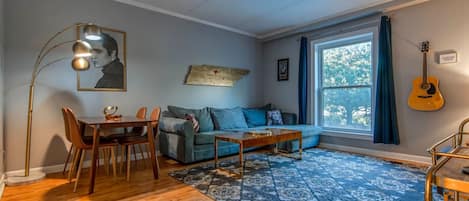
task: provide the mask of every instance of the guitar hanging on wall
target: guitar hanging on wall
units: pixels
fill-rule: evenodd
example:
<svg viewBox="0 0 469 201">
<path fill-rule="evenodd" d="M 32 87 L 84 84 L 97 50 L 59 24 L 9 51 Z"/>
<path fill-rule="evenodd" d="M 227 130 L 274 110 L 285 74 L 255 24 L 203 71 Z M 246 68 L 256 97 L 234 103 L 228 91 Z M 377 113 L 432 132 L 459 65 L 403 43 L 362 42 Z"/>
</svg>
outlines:
<svg viewBox="0 0 469 201">
<path fill-rule="evenodd" d="M 413 82 L 413 87 L 410 95 L 408 99 L 408 103 L 409 107 L 415 110 L 424 111 L 434 111 L 438 110 L 444 106 L 444 99 L 439 89 L 439 82 L 437 78 L 433 76 L 427 76 L 427 53 L 429 50 L 429 41 L 425 41 L 421 43 L 421 51 L 423 54 L 423 77 L 417 77 Z"/>
</svg>

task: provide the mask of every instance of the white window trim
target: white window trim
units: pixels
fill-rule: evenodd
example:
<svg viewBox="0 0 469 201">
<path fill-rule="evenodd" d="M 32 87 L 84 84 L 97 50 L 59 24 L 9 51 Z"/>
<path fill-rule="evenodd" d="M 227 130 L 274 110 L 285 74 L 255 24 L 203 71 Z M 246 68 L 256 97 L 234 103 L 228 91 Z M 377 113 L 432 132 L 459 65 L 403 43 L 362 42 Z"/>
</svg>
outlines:
<svg viewBox="0 0 469 201">
<path fill-rule="evenodd" d="M 310 45 L 311 59 L 310 63 L 311 65 L 311 77 L 314 78 L 313 82 L 311 84 L 314 90 L 311 94 L 312 105 L 311 110 L 311 115 L 312 123 L 317 126 L 319 125 L 319 121 L 318 114 L 319 103 L 316 96 L 317 96 L 319 88 L 318 58 L 318 54 L 316 50 L 317 45 L 327 43 L 327 41 L 333 41 L 330 43 L 334 43 L 342 38 L 348 38 L 359 37 L 366 34 L 372 33 L 372 83 L 372 96 L 371 100 L 372 112 L 371 119 L 372 117 L 371 131 L 361 132 L 359 130 L 345 129 L 334 129 L 324 128 L 325 133 L 330 136 L 361 139 L 368 140 L 372 140 L 372 136 L 374 125 L 375 96 L 376 92 L 376 77 L 378 57 L 378 26 L 374 26 L 376 27 L 372 27 L 350 32 L 335 35 L 315 40 L 310 41 Z"/>
</svg>

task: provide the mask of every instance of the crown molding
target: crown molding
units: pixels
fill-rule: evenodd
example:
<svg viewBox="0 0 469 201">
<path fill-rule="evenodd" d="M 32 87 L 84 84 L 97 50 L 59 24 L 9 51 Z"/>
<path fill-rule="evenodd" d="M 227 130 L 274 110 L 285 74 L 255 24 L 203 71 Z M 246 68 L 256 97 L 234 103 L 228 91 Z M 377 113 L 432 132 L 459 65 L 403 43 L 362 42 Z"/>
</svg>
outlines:
<svg viewBox="0 0 469 201">
<path fill-rule="evenodd" d="M 256 34 L 248 32 L 235 28 L 208 21 L 193 17 L 178 13 L 164 9 L 163 9 L 159 7 L 149 5 L 133 0 L 115 0 L 115 1 L 126 4 L 145 9 L 160 13 L 171 16 L 179 18 L 198 23 L 228 31 L 251 37 L 258 38 Z"/>
<path fill-rule="evenodd" d="M 351 13 L 355 13 L 375 7 L 389 3 L 393 1 L 394 0 L 385 0 L 387 1 L 380 2 L 376 2 L 372 4 L 367 5 L 352 9 L 350 9 L 340 12 L 336 14 L 323 17 L 320 18 L 309 22 L 297 25 L 287 28 L 278 30 L 263 34 L 258 36 L 260 39 L 265 39 L 271 37 L 272 37 L 286 33 L 299 29 L 317 24 L 323 22 L 339 18 L 343 16 L 345 16 Z"/>
<path fill-rule="evenodd" d="M 148 5 L 135 0 L 114 0 L 114 1 L 125 4 L 171 16 L 209 26 L 232 32 L 262 40 L 264 42 L 276 39 L 310 30 L 314 30 L 314 29 L 335 24 L 380 12 L 385 12 L 385 13 L 420 4 L 430 1 L 431 0 L 388 0 L 375 3 L 348 10 L 332 15 L 327 16 L 305 23 L 284 28 L 261 34 L 256 34 L 232 27 L 204 20 L 168 10 L 155 6 Z"/>
</svg>

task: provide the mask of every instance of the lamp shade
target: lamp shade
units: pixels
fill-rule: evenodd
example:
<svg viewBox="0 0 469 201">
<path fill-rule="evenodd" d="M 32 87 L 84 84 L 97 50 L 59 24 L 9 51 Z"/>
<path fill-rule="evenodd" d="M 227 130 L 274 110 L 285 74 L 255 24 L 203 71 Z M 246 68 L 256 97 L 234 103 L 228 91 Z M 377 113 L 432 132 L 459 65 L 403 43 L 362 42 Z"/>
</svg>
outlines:
<svg viewBox="0 0 469 201">
<path fill-rule="evenodd" d="M 84 71 L 89 69 L 90 67 L 89 61 L 85 58 L 81 57 L 75 57 L 72 61 L 72 68 L 76 71 Z"/>
<path fill-rule="evenodd" d="M 92 48 L 90 44 L 85 41 L 77 40 L 74 44 L 72 48 L 73 49 L 74 57 L 88 57 L 92 56 L 91 50 Z"/>
<path fill-rule="evenodd" d="M 96 25 L 90 23 L 90 24 L 85 25 L 83 29 L 84 33 L 84 37 L 89 40 L 101 40 L 101 29 Z"/>
</svg>

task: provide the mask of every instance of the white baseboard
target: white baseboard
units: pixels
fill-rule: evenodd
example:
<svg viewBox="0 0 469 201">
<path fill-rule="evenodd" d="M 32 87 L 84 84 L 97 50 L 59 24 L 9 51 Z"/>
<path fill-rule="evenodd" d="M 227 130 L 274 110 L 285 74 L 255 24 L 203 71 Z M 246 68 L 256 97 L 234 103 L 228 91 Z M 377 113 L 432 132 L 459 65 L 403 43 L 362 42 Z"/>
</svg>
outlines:
<svg viewBox="0 0 469 201">
<path fill-rule="evenodd" d="M 31 167 L 30 172 L 42 172 L 47 174 L 51 173 L 62 172 L 65 164 L 57 164 L 59 165 L 55 165 L 40 167 L 32 168 Z M 20 170 L 15 170 L 6 172 L 6 176 L 11 175 L 12 175 L 24 172 L 24 169 L 18 169 Z M 85 160 L 83 166 L 85 168 L 87 168 L 91 166 L 91 160 Z M 100 166 L 104 164 L 104 159 L 100 159 L 99 162 Z M 131 161 L 134 161 L 135 159 L 135 154 L 131 154 Z M 140 154 L 137 154 L 137 160 L 141 160 L 142 158 Z M 116 162 L 119 163 L 120 161 L 120 157 L 117 157 Z M 71 163 L 69 163 L 67 167 L 68 168 L 70 167 Z M 146 155 L 146 159 L 148 159 L 148 155 L 144 154 Z"/>
<path fill-rule="evenodd" d="M 0 201 L 1 199 L 2 198 L 5 187 L 5 180 L 6 182 L 5 178 L 5 174 L 2 174 L 0 178 Z"/>
<path fill-rule="evenodd" d="M 331 149 L 340 151 L 351 152 L 366 155 L 378 157 L 383 158 L 392 159 L 400 161 L 405 161 L 413 163 L 417 163 L 425 165 L 431 165 L 431 157 L 430 157 L 400 153 L 384 151 L 370 149 L 362 148 L 347 146 L 333 144 L 325 143 L 320 143 L 319 146 L 321 148 Z"/>
</svg>

